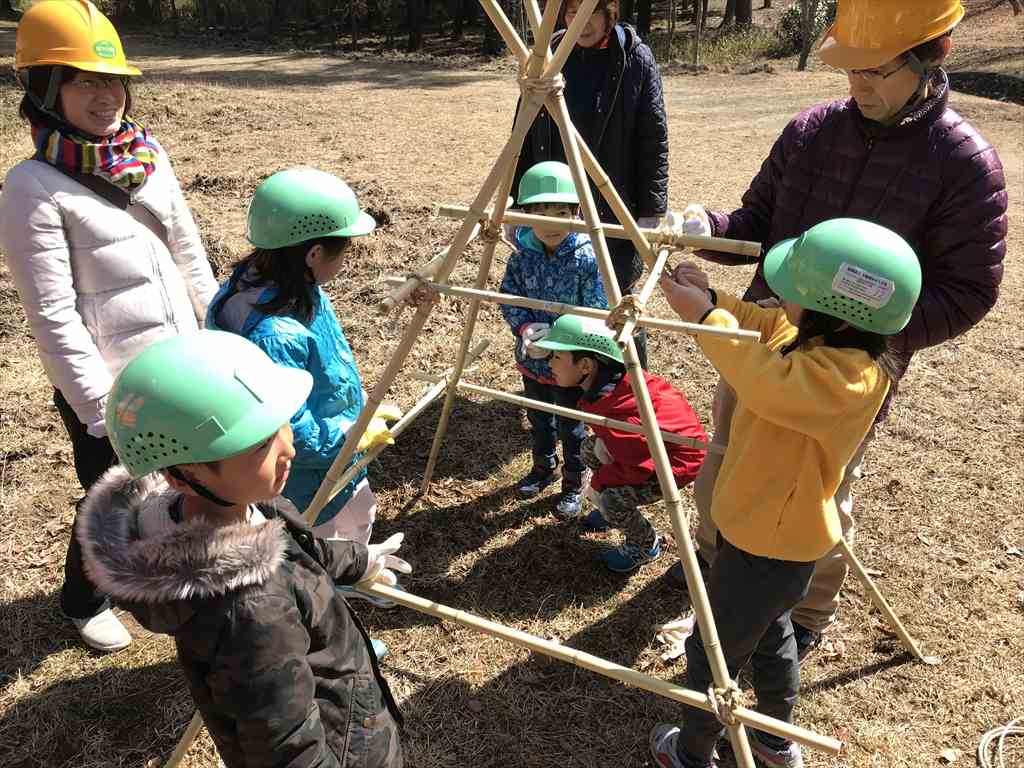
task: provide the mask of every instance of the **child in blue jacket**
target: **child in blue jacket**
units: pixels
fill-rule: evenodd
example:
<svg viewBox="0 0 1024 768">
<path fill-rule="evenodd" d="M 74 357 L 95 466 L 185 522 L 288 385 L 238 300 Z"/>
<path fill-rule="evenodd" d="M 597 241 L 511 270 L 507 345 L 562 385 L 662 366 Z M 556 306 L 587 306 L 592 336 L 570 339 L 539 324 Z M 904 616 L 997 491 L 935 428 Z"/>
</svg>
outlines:
<svg viewBox="0 0 1024 768">
<path fill-rule="evenodd" d="M 589 236 L 579 233 L 565 233 L 542 228 L 518 227 L 513 232 L 515 251 L 509 260 L 501 286 L 502 293 L 579 306 L 607 309 L 608 303 Z M 556 506 L 556 514 L 563 519 L 573 519 L 581 515 L 582 489 L 585 470 L 580 451 L 586 432 L 583 422 L 528 409 L 533 445 L 533 468 L 517 487 L 517 494 L 523 498 L 533 498 L 558 478 L 557 440 L 562 440 L 564 465 L 561 494 Z M 548 352 L 533 345 L 545 336 L 558 314 L 501 304 L 501 311 L 516 338 L 515 359 L 523 379 L 525 396 L 542 402 L 575 408 L 582 394 L 579 387 L 558 387 L 547 361 Z M 520 180 L 518 202 L 527 212 L 562 218 L 577 217 L 579 201 L 568 165 L 558 162 L 541 162 L 529 169 Z"/>
<path fill-rule="evenodd" d="M 372 217 L 361 211 L 353 191 L 337 177 L 308 167 L 280 171 L 267 179 L 256 189 L 248 212 L 247 238 L 256 250 L 237 264 L 210 304 L 205 327 L 239 333 L 260 347 L 278 364 L 306 370 L 313 376 L 312 392 L 291 420 L 296 454 L 282 494 L 301 511 L 308 507 L 364 406 L 364 392 L 355 359 L 322 285 L 334 278 L 345 264 L 342 255 L 354 237 L 368 235 L 376 226 Z M 314 534 L 325 539 L 339 538 L 367 544 L 375 518 L 376 502 L 363 469 L 320 512 L 314 524 Z M 385 422 L 375 417 L 360 443 L 360 451 L 390 438 Z M 353 592 L 350 597 L 365 597 Z"/>
</svg>

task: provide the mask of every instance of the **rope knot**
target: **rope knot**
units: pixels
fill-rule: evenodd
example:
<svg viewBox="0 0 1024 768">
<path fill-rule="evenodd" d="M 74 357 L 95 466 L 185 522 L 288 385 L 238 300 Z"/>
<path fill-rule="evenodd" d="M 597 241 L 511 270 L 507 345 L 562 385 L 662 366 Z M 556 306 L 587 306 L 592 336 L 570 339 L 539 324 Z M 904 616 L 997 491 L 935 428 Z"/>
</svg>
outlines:
<svg viewBox="0 0 1024 768">
<path fill-rule="evenodd" d="M 730 681 L 726 688 L 716 688 L 713 684 L 709 686 L 707 694 L 712 711 L 718 721 L 725 727 L 733 727 L 739 723 L 735 715 L 735 709 L 743 704 L 740 700 L 741 692 L 734 681 Z"/>
<path fill-rule="evenodd" d="M 623 296 L 619 304 L 610 310 L 605 323 L 611 328 L 619 328 L 628 321 L 632 321 L 636 323 L 642 315 L 645 307 L 644 302 L 640 300 L 638 296 L 634 294 L 628 294 Z"/>
<path fill-rule="evenodd" d="M 548 78 L 539 77 L 533 78 L 526 75 L 519 76 L 519 86 L 524 96 L 534 93 L 544 96 L 551 95 L 556 95 L 562 92 L 564 85 L 564 79 L 560 72 L 552 77 Z"/>
</svg>

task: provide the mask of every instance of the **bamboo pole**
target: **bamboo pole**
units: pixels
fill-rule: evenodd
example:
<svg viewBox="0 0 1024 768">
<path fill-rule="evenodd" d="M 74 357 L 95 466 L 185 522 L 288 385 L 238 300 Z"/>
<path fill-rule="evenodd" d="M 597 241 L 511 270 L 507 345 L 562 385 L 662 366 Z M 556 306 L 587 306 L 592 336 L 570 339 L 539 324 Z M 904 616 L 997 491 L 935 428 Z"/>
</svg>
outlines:
<svg viewBox="0 0 1024 768">
<path fill-rule="evenodd" d="M 443 604 L 380 584 L 357 584 L 356 590 L 391 600 L 413 610 L 464 625 L 489 636 L 496 637 L 532 651 L 588 670 L 630 686 L 639 688 L 704 711 L 713 711 L 706 695 L 642 673 L 572 647 L 560 644 Z M 738 720 L 747 725 L 831 755 L 839 755 L 843 742 L 813 732 L 798 726 L 766 716 L 744 706 L 738 706 L 733 711 Z"/>
<path fill-rule="evenodd" d="M 547 403 L 489 388 L 460 381 L 456 388 L 465 392 L 487 397 L 517 405 L 529 409 L 537 410 L 583 422 L 634 434 L 645 434 L 644 428 L 634 424 L 597 415 L 562 406 Z M 724 455 L 726 447 L 715 443 L 709 443 L 667 431 L 661 431 L 662 438 L 668 442 Z"/>
<path fill-rule="evenodd" d="M 448 387 L 448 379 L 444 376 L 432 377 L 431 386 L 403 416 L 389 430 L 393 438 L 399 437 L 423 411 L 427 409 Z M 368 466 L 387 448 L 388 444 L 381 444 L 372 448 L 348 468 L 332 489 L 331 497 L 328 502 L 357 475 L 359 471 Z M 490 343 L 489 339 L 482 339 L 467 357 L 467 364 L 471 365 L 486 350 Z"/>
<path fill-rule="evenodd" d="M 938 656 L 931 655 L 925 656 L 916 642 L 909 633 L 879 590 L 853 551 L 846 539 L 842 537 L 837 545 L 852 570 L 864 586 L 873 604 L 886 619 L 897 635 L 906 649 L 916 658 L 925 664 L 933 666 L 942 663 Z"/>
<path fill-rule="evenodd" d="M 306 521 L 312 523 L 326 504 L 330 490 L 344 472 L 356 451 L 356 447 L 376 409 L 382 402 L 420 333 L 434 305 L 425 302 L 415 312 L 377 384 L 369 395 L 359 417 L 347 434 L 346 439 L 304 515 Z M 445 283 L 463 253 L 471 233 L 476 226 L 484 208 L 505 176 L 510 160 L 518 154 L 529 128 L 540 109 L 542 99 L 535 91 L 525 94 L 512 133 L 481 187 L 470 209 L 472 213 L 464 219 L 437 274 L 436 283 Z"/>
<path fill-rule="evenodd" d="M 682 508 L 682 502 L 669 461 L 633 338 L 627 337 L 623 357 L 658 478 L 665 504 L 671 520 L 693 607 L 707 655 L 715 688 L 725 691 L 735 686 L 724 659 L 716 627 L 696 558 L 694 547 Z M 621 300 L 621 293 L 615 278 L 615 273 L 581 157 L 576 135 L 563 95 L 559 92 L 547 98 L 545 103 L 558 128 L 588 228 L 593 232 L 591 239 L 601 269 L 610 303 L 617 305 Z M 755 768 L 746 732 L 743 725 L 725 725 L 740 768 Z M 648 250 L 647 257 L 654 258 Z"/>
<path fill-rule="evenodd" d="M 164 763 L 162 768 L 176 768 L 187 752 L 191 745 L 197 737 L 203 725 L 203 720 L 198 710 L 196 710 L 190 722 L 172 753 Z"/>
<path fill-rule="evenodd" d="M 554 302 L 485 290 L 480 290 L 425 281 L 424 285 L 442 294 L 461 298 L 486 300 L 501 304 L 542 310 L 558 314 L 571 314 L 606 321 L 610 314 L 608 310 L 576 306 L 559 302 Z M 760 338 L 759 332 L 752 330 L 724 328 L 642 315 L 636 323 L 641 326 L 654 329 L 698 335 L 702 334 L 727 337 L 740 341 L 758 342 Z M 398 284 L 402 279 L 398 277 L 385 278 L 386 283 Z"/>
<path fill-rule="evenodd" d="M 548 57 L 542 76 L 546 78 L 551 78 L 560 74 L 565 62 L 575 46 L 579 36 L 588 22 L 597 5 L 597 0 L 585 0 L 579 6 L 574 18 L 553 54 Z M 548 0 L 548 5 L 545 9 L 545 22 L 547 18 L 548 12 L 550 6 L 554 5 L 557 9 L 562 3 L 558 0 Z M 545 49 L 549 48 L 548 42 Z"/>
<path fill-rule="evenodd" d="M 669 253 L 669 249 L 661 249 L 656 261 L 651 267 L 650 272 L 643 285 L 640 293 L 637 298 L 637 305 L 642 308 L 649 299 L 666 266 Z M 615 342 L 620 346 L 624 344 L 626 339 L 631 337 L 637 323 L 637 319 L 631 317 L 624 322 L 622 328 L 616 333 Z"/>
<path fill-rule="evenodd" d="M 679 248 L 688 248 L 738 254 L 754 258 L 760 254 L 761 245 L 755 242 L 716 237 L 675 233 L 657 229 L 641 229 L 636 229 L 648 242 Z M 543 224 L 549 227 L 561 227 L 566 231 L 587 232 L 587 226 L 584 221 L 576 219 L 568 219 L 523 213 L 518 211 L 506 211 L 502 223 L 515 225 L 532 226 Z M 443 205 L 438 208 L 438 215 L 448 218 L 462 219 L 470 212 L 465 206 Z M 620 225 L 604 224 L 603 228 L 607 236 L 618 239 L 632 239 L 626 227 Z M 648 268 L 653 264 L 653 256 L 646 261 Z M 484 211 L 483 216 L 489 215 L 490 211 Z M 648 245 L 648 256 L 651 251 Z"/>
<path fill-rule="evenodd" d="M 381 314 L 387 314 L 407 299 L 424 281 L 433 278 L 445 260 L 450 250 L 450 246 L 445 248 L 437 255 L 406 278 L 402 284 L 391 291 L 389 295 L 380 301 L 376 310 Z M 481 230 L 478 223 L 473 229 L 468 240 L 467 245 L 475 240 Z"/>
<path fill-rule="evenodd" d="M 548 0 L 539 28 L 535 36 L 534 44 L 527 67 L 528 75 L 533 78 L 553 76 L 546 73 L 545 64 L 550 58 L 549 48 L 552 34 L 556 25 L 561 4 L 560 0 Z M 563 42 L 569 38 L 574 46 L 583 30 L 583 24 L 576 29 L 569 28 L 563 38 Z M 580 10 L 581 16 L 585 7 L 588 16 L 596 6 L 597 0 L 584 0 Z M 554 75 L 561 74 L 559 69 Z"/>
<path fill-rule="evenodd" d="M 448 382 L 448 390 L 434 436 L 420 488 L 421 494 L 426 494 L 429 489 L 454 405 L 457 392 L 455 386 L 462 377 L 466 363 L 466 353 L 474 332 L 481 303 L 481 298 L 473 298 L 470 302 L 463 327 L 458 354 Z M 516 152 L 509 165 L 504 179 L 499 187 L 496 202 L 490 220 L 492 230 L 500 229 L 517 162 L 521 151 Z M 484 288 L 488 281 L 497 240 L 491 238 L 486 244 L 480 260 L 475 286 L 479 289 Z"/>
</svg>

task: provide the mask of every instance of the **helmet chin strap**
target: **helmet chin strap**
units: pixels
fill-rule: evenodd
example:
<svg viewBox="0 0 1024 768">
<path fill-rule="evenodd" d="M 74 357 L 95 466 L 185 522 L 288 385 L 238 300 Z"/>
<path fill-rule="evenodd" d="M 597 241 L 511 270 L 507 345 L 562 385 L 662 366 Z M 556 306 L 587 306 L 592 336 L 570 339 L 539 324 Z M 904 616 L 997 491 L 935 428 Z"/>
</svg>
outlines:
<svg viewBox="0 0 1024 768">
<path fill-rule="evenodd" d="M 893 117 L 890 124 L 897 125 L 919 105 L 930 82 L 934 67 L 927 67 L 911 50 L 905 53 L 908 67 L 918 76 L 918 85 L 915 91 L 900 110 Z"/>
<path fill-rule="evenodd" d="M 40 99 L 29 87 L 29 69 L 22 69 L 17 72 L 17 78 L 32 103 L 43 113 L 61 122 L 65 122 L 64 118 L 56 109 L 64 67 L 59 65 L 51 66 L 51 71 L 44 98 Z"/>
<path fill-rule="evenodd" d="M 200 496 L 217 505 L 222 507 L 229 508 L 237 506 L 236 504 L 226 501 L 207 489 L 201 484 L 188 477 L 176 467 L 167 467 L 167 471 L 171 476 L 187 485 Z"/>
</svg>

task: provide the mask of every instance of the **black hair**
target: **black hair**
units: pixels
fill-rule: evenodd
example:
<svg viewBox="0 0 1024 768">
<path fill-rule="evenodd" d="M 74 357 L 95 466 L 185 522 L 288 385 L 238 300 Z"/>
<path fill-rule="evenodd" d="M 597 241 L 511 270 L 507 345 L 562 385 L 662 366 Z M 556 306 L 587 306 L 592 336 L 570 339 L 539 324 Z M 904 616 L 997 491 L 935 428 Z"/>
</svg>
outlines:
<svg viewBox="0 0 1024 768">
<path fill-rule="evenodd" d="M 306 256 L 311 248 L 321 244 L 330 261 L 338 258 L 351 242 L 349 237 L 324 236 L 276 249 L 254 249 L 250 254 L 233 265 L 233 276 L 251 286 L 273 283 L 279 290 L 274 297 L 258 306 L 263 313 L 270 315 L 293 315 L 306 325 L 315 318 L 314 291 L 315 281 L 312 271 L 306 263 Z"/>
<path fill-rule="evenodd" d="M 945 53 L 945 39 L 951 37 L 952 29 L 939 36 L 912 48 L 907 52 L 912 54 L 923 64 L 927 66 L 938 66 Z"/>
<path fill-rule="evenodd" d="M 583 394 L 584 399 L 591 401 L 598 399 L 602 390 L 609 384 L 619 382 L 626 372 L 626 368 L 622 363 L 588 350 L 572 350 L 571 355 L 575 364 L 584 359 L 591 359 L 597 364 L 597 374 L 590 386 Z"/>
<path fill-rule="evenodd" d="M 19 106 L 19 115 L 34 126 L 67 131 L 69 127 L 76 130 L 63 119 L 59 120 L 43 111 L 37 104 L 44 102 L 54 68 L 59 70 L 59 84 L 63 85 L 73 79 L 81 71 L 73 67 L 57 65 L 46 65 L 28 68 L 24 74 L 26 89 Z M 121 77 L 125 92 L 125 104 L 123 115 L 129 115 L 133 104 L 129 77 Z M 53 109 L 57 114 L 63 115 L 59 98 Z"/>
<path fill-rule="evenodd" d="M 890 397 L 894 392 L 902 372 L 900 363 L 889 350 L 887 336 L 853 327 L 841 318 L 807 309 L 803 309 L 796 339 L 780 350 L 784 356 L 798 349 L 813 338 L 823 337 L 825 346 L 858 349 L 867 353 L 886 374 L 890 381 Z"/>
</svg>

